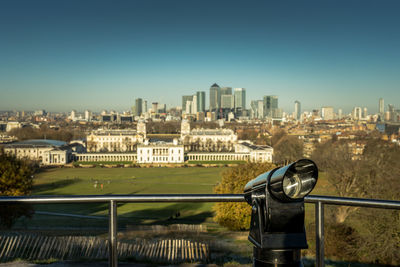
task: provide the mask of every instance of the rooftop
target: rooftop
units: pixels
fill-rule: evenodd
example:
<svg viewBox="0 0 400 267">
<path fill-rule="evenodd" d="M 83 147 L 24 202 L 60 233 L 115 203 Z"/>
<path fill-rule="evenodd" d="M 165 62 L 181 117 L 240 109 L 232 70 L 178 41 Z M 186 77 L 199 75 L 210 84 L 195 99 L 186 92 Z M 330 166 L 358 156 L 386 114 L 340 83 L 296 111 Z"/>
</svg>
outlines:
<svg viewBox="0 0 400 267">
<path fill-rule="evenodd" d="M 40 147 L 38 146 L 45 147 L 58 147 L 65 146 L 67 143 L 63 141 L 46 139 L 32 139 L 30 140 L 26 140 L 9 144 L 8 143 L 7 147 L 18 146 L 31 146 Z"/>
</svg>

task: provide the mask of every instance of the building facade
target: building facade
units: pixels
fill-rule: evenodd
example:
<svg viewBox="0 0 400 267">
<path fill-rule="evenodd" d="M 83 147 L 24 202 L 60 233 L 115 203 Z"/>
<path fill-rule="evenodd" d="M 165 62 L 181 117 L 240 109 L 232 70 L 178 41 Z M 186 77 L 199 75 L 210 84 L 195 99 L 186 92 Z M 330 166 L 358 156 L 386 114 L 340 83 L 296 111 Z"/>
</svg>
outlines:
<svg viewBox="0 0 400 267">
<path fill-rule="evenodd" d="M 264 117 L 267 117 L 272 118 L 275 112 L 277 112 L 274 110 L 278 109 L 278 97 L 276 96 L 264 96 L 263 101 L 263 106 Z"/>
<path fill-rule="evenodd" d="M 27 159 L 40 162 L 45 165 L 61 165 L 69 163 L 71 160 L 71 147 L 66 143 L 62 141 L 41 139 L 34 139 L 32 140 L 27 140 L 19 142 L 12 143 L 4 146 L 4 153 L 15 156 L 16 158 L 23 159 Z"/>
<path fill-rule="evenodd" d="M 150 164 L 157 163 L 183 163 L 185 159 L 184 158 L 184 145 L 179 145 L 176 139 L 173 143 L 161 142 L 153 142 L 151 143 L 147 141 L 145 143 L 138 145 L 137 152 L 137 163 L 146 163 Z"/>
<path fill-rule="evenodd" d="M 214 111 L 220 108 L 221 96 L 221 88 L 217 85 L 219 84 L 214 83 L 210 88 L 210 96 L 209 109 L 210 111 Z"/>
<path fill-rule="evenodd" d="M 239 109 L 244 110 L 246 109 L 246 92 L 245 88 L 235 88 L 234 91 L 235 105 L 235 109 Z"/>
<path fill-rule="evenodd" d="M 197 112 L 205 112 L 205 97 L 206 93 L 203 91 L 198 91 L 196 94 L 197 108 Z"/>
<path fill-rule="evenodd" d="M 137 130 L 132 129 L 114 130 L 99 129 L 94 131 L 87 135 L 87 148 L 89 152 L 128 152 L 136 150 L 136 145 L 142 143 L 146 137 L 146 128 L 144 123 L 139 122 L 138 125 Z"/>
</svg>

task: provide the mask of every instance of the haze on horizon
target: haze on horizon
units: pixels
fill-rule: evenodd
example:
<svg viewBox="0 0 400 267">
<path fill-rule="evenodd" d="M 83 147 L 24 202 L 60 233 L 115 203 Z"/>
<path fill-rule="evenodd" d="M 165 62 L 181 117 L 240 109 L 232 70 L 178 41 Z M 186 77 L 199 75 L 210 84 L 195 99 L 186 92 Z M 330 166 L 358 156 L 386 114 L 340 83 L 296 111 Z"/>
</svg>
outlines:
<svg viewBox="0 0 400 267">
<path fill-rule="evenodd" d="M 300 100 L 303 111 L 330 105 L 348 112 L 355 106 L 366 106 L 369 112 L 377 112 L 379 97 L 385 98 L 385 106 L 393 103 L 397 109 L 400 105 L 400 30 L 400 1 L 343 1 L 175 1 L 52 1 L 6 0 L 0 2 L 0 110 L 24 110 L 45 109 L 51 111 L 89 110 L 98 111 L 104 109 L 129 110 L 134 103 L 134 99 L 140 97 L 151 102 L 165 103 L 168 107 L 180 105 L 182 95 L 193 94 L 197 91 L 206 91 L 207 109 L 209 88 L 215 82 L 221 86 L 242 87 L 247 89 L 247 108 L 251 100 L 261 99 L 265 95 L 279 95 L 279 106 L 287 112 L 293 112 L 294 100 Z"/>
</svg>

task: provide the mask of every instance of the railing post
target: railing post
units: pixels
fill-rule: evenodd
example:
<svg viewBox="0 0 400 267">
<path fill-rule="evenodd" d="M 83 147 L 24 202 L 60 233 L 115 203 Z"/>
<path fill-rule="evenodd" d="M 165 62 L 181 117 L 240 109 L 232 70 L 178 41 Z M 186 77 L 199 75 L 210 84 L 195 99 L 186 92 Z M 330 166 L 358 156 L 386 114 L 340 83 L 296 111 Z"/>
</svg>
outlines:
<svg viewBox="0 0 400 267">
<path fill-rule="evenodd" d="M 320 201 L 319 200 L 316 204 L 315 208 L 316 232 L 316 266 L 319 267 L 324 267 L 324 204 Z"/>
<path fill-rule="evenodd" d="M 118 263 L 117 244 L 117 202 L 113 200 L 110 200 L 109 205 L 109 266 L 112 267 L 117 267 Z"/>
</svg>

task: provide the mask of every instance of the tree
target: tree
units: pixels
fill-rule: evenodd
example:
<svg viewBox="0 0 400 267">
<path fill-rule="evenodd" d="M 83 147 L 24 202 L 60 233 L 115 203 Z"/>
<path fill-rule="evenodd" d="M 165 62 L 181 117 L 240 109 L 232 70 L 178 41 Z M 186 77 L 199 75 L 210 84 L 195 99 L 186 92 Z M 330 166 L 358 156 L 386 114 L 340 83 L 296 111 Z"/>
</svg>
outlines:
<svg viewBox="0 0 400 267">
<path fill-rule="evenodd" d="M 33 169 L 32 165 L 25 161 L 16 159 L 15 157 L 2 154 L 0 157 L 0 196 L 20 196 L 27 195 L 31 192 L 33 181 Z M 24 216 L 31 217 L 33 214 L 33 210 L 30 205 L 24 204 L 9 205 L 5 204 L 0 206 L 0 227 L 10 228 L 20 216 Z"/>
<path fill-rule="evenodd" d="M 222 181 L 214 189 L 215 193 L 222 194 L 234 194 L 242 193 L 247 182 L 255 178 L 259 175 L 276 167 L 275 165 L 268 163 L 256 163 L 248 162 L 246 164 L 231 168 L 222 173 Z M 227 203 L 218 203 L 214 205 L 215 215 L 214 219 L 220 224 L 232 230 L 247 230 L 250 224 L 251 208 L 247 203 L 233 203 L 229 202 Z"/>
<path fill-rule="evenodd" d="M 303 141 L 294 136 L 285 135 L 284 134 L 274 146 L 273 145 L 274 151 L 274 161 L 275 163 L 285 165 L 289 163 L 289 162 L 293 162 L 303 157 Z"/>
<path fill-rule="evenodd" d="M 344 141 L 328 141 L 328 142 L 318 145 L 314 151 L 311 158 L 315 161 L 319 169 L 326 174 L 327 180 L 335 189 L 335 193 L 341 197 L 365 197 L 366 188 L 368 187 L 366 179 L 364 176 L 361 161 L 357 160 L 353 160 L 353 155 L 348 142 Z M 350 214 L 359 208 L 344 206 L 339 206 L 334 216 L 336 223 L 343 223 Z"/>
</svg>

